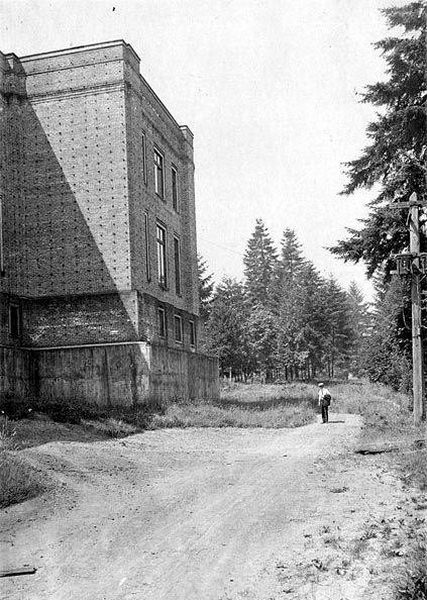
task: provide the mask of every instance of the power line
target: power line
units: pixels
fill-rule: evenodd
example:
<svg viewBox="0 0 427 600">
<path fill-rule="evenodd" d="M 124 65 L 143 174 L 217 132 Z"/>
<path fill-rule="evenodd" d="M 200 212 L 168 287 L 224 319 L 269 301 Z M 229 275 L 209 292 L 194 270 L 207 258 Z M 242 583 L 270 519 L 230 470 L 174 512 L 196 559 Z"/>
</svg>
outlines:
<svg viewBox="0 0 427 600">
<path fill-rule="evenodd" d="M 223 245 L 213 242 L 204 237 L 199 235 L 198 238 L 213 246 L 220 248 L 237 255 L 243 258 L 245 254 L 243 254 Z"/>
</svg>

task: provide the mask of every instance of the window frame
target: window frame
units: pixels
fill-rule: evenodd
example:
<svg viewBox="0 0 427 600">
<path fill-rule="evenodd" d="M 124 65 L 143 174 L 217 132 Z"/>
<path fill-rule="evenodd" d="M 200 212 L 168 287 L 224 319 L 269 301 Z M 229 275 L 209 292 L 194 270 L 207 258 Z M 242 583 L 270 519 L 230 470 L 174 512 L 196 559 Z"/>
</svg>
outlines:
<svg viewBox="0 0 427 600">
<path fill-rule="evenodd" d="M 163 289 L 167 289 L 168 276 L 167 271 L 167 227 L 158 221 L 156 223 L 156 239 L 157 261 L 157 267 L 158 283 Z M 163 232 L 163 241 L 159 237 L 159 231 Z"/>
<path fill-rule="evenodd" d="M 193 320 L 189 320 L 189 343 L 191 348 L 196 348 L 196 330 L 195 321 Z"/>
<path fill-rule="evenodd" d="M 178 170 L 176 166 L 172 163 L 171 170 L 171 185 L 172 203 L 172 207 L 178 214 L 179 210 L 179 185 Z"/>
<path fill-rule="evenodd" d="M 163 153 L 156 147 L 154 147 L 154 153 L 153 151 L 154 159 L 154 189 L 157 196 L 163 200 L 164 200 L 165 196 L 165 158 Z M 156 158 L 160 158 L 159 163 L 156 162 Z M 160 179 L 159 176 L 159 171 L 160 173 Z M 160 186 L 158 185 L 160 181 Z"/>
<path fill-rule="evenodd" d="M 158 306 L 157 315 L 158 313 L 158 332 L 159 338 L 163 339 L 167 339 L 167 320 L 166 311 L 164 307 Z M 163 330 L 163 335 L 162 332 L 162 328 Z"/>
<path fill-rule="evenodd" d="M 146 277 L 148 282 L 151 282 L 152 277 L 151 268 L 150 244 L 149 231 L 149 217 L 148 212 L 144 211 L 144 228 L 145 244 L 146 266 Z"/>
<path fill-rule="evenodd" d="M 141 140 L 142 162 L 142 169 L 143 183 L 146 184 L 147 182 L 147 164 L 146 143 L 146 136 L 145 132 L 141 132 Z"/>
<path fill-rule="evenodd" d="M 11 339 L 20 339 L 22 331 L 21 316 L 21 308 L 18 304 L 14 303 L 9 303 L 9 334 Z M 12 311 L 16 311 L 16 321 L 13 321 L 12 316 Z M 13 326 L 14 322 L 16 325 L 16 330 Z"/>
<path fill-rule="evenodd" d="M 181 260 L 181 244 L 180 237 L 176 234 L 174 234 L 174 262 L 175 284 L 175 291 L 178 296 L 182 296 L 182 283 Z"/>
<path fill-rule="evenodd" d="M 174 316 L 174 335 L 175 343 L 179 344 L 183 344 L 183 325 L 182 316 L 175 313 Z M 177 336 L 177 323 L 179 323 L 179 339 Z"/>
<path fill-rule="evenodd" d="M 2 194 L 0 194 L 0 275 L 2 278 L 5 274 L 4 259 L 4 231 L 3 214 L 3 210 L 4 198 Z"/>
</svg>

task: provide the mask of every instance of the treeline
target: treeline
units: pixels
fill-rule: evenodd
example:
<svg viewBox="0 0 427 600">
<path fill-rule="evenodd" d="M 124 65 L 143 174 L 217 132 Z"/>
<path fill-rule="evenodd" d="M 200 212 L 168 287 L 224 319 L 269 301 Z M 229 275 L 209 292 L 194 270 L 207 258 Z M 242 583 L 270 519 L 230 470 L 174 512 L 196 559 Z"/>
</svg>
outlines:
<svg viewBox="0 0 427 600">
<path fill-rule="evenodd" d="M 284 230 L 279 250 L 276 249 L 262 220 L 257 220 L 255 230 L 248 242 L 244 258 L 244 281 L 225 278 L 214 288 L 206 263 L 200 259 L 199 268 L 201 314 L 205 330 L 204 350 L 219 356 L 221 372 L 244 380 L 255 374 L 266 380 L 312 379 L 321 374 L 329 378 L 351 372 L 357 374 L 362 370 L 364 340 L 369 330 L 369 314 L 361 292 L 354 282 L 346 292 L 332 276 L 326 279 L 304 255 L 295 232 L 289 228 Z"/>
</svg>

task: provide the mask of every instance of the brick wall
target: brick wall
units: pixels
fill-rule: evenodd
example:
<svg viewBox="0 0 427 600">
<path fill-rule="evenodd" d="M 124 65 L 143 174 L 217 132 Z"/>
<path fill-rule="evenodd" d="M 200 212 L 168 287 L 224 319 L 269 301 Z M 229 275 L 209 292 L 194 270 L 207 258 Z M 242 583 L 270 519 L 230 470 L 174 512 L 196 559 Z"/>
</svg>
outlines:
<svg viewBox="0 0 427 600">
<path fill-rule="evenodd" d="M 23 328 L 24 336 L 23 343 L 30 347 L 62 346 L 78 344 L 94 344 L 107 342 L 138 340 L 138 305 L 135 291 L 120 293 L 60 296 L 55 297 L 23 300 Z"/>
<path fill-rule="evenodd" d="M 198 316 L 197 258 L 193 165 L 192 133 L 178 125 L 141 76 L 133 63 L 126 63 L 125 68 L 126 85 L 129 192 L 131 233 L 132 287 Z M 159 286 L 157 271 L 156 226 L 158 221 L 165 227 L 167 247 L 167 289 Z M 164 194 L 162 199 L 155 193 L 154 176 L 154 149 L 159 150 L 164 158 Z M 176 293 L 174 254 L 174 236 L 179 238 L 181 254 L 181 294 Z M 172 168 L 176 169 L 178 180 L 178 210 L 174 210 L 172 198 Z M 145 142 L 145 171 L 143 167 L 143 151 L 142 134 Z M 148 245 L 146 241 L 146 231 L 148 235 Z M 145 251 L 148 246 L 148 257 Z"/>
<path fill-rule="evenodd" d="M 13 55 L 0 56 L 0 86 L 5 139 L 0 152 L 4 197 L 5 277 L 0 279 L 0 285 L 6 291 L 23 297 L 25 343 L 29 346 L 63 345 L 140 339 L 157 340 L 172 347 L 193 350 L 189 343 L 189 320 L 198 327 L 198 300 L 193 148 L 193 136 L 187 127 L 180 127 L 139 73 L 139 59 L 130 46 L 120 41 L 20 58 Z M 166 230 L 167 284 L 160 287 L 157 274 L 156 226 L 159 221 Z M 164 198 L 159 198 L 154 189 L 154 147 L 164 156 Z M 158 303 L 166 309 L 168 330 L 165 340 L 158 338 Z M 181 291 L 176 288 L 174 237 L 180 242 Z M 183 322 L 183 344 L 177 345 L 174 338 L 174 314 L 181 314 Z M 178 180 L 178 208 L 172 203 L 172 168 L 176 169 Z M 145 172 L 143 168 L 142 134 L 145 138 Z"/>
<path fill-rule="evenodd" d="M 138 295 L 140 339 L 146 339 L 152 341 L 161 346 L 165 346 L 177 350 L 185 350 L 191 352 L 196 352 L 199 344 L 199 325 L 197 317 L 194 314 L 184 310 L 178 309 L 174 305 L 160 301 L 156 298 L 148 294 L 142 296 Z M 175 325 L 174 319 L 175 315 L 181 317 L 182 327 L 182 342 L 176 342 Z M 164 336 L 160 338 L 159 331 L 159 308 L 164 309 L 166 331 Z M 195 327 L 195 345 L 191 345 L 190 334 L 190 322 L 193 322 Z"/>
<path fill-rule="evenodd" d="M 7 266 L 14 291 L 27 296 L 86 293 L 130 288 L 127 164 L 125 130 L 125 107 L 123 77 L 123 60 L 114 49 L 113 56 L 105 63 L 107 52 L 101 50 L 60 57 L 23 58 L 20 63 L 25 73 L 27 97 L 13 108 L 13 128 L 20 133 L 15 134 L 13 165 L 18 172 L 13 201 L 14 213 L 9 222 L 7 245 L 11 250 L 7 258 Z"/>
</svg>

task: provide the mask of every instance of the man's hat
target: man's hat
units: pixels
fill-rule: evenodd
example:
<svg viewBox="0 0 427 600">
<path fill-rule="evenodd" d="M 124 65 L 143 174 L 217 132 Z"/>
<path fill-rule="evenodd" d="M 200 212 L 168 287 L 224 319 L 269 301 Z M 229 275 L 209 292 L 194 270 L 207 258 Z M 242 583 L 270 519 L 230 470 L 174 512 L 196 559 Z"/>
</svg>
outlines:
<svg viewBox="0 0 427 600">
<path fill-rule="evenodd" d="M 321 381 L 318 385 L 319 387 L 323 387 L 324 385 Z"/>
</svg>

